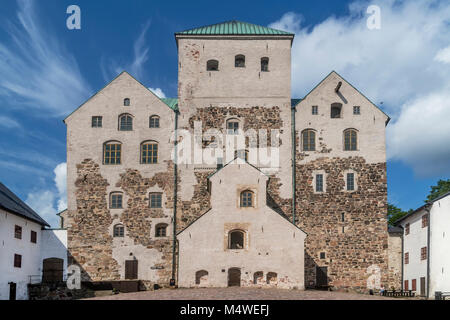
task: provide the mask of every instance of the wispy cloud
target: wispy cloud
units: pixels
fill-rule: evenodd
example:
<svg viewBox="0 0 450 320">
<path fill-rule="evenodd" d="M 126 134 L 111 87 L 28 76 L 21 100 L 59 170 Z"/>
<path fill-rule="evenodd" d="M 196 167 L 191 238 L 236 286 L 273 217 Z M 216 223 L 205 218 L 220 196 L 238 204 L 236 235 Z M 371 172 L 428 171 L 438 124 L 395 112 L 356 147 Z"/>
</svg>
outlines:
<svg viewBox="0 0 450 320">
<path fill-rule="evenodd" d="M 161 88 L 149 88 L 149 90 L 150 90 L 156 95 L 160 98 L 166 98 L 166 95 Z"/>
<path fill-rule="evenodd" d="M 44 112 L 45 116 L 53 116 L 58 117 L 67 114 L 86 99 L 92 92 L 88 83 L 82 76 L 75 58 L 66 49 L 61 42 L 54 34 L 44 31 L 41 20 L 37 14 L 34 0 L 18 0 L 18 10 L 16 19 L 2 22 L 3 27 L 7 32 L 11 41 L 7 43 L 0 43 L 0 97 L 14 100 L 14 106 L 26 107 L 27 111 Z"/>
<path fill-rule="evenodd" d="M 104 80 L 108 82 L 120 73 L 125 70 L 138 79 L 138 80 L 143 81 L 144 79 L 144 64 L 148 61 L 149 57 L 149 48 L 147 44 L 146 37 L 147 32 L 152 22 L 148 21 L 143 25 L 141 32 L 138 37 L 135 41 L 133 47 L 133 57 L 132 61 L 125 63 L 120 63 L 116 60 L 112 58 L 108 58 L 102 57 L 101 62 L 101 67 L 102 73 Z"/>
<path fill-rule="evenodd" d="M 0 128 L 13 129 L 21 128 L 21 125 L 14 119 L 7 116 L 0 115 Z"/>
<path fill-rule="evenodd" d="M 310 90 L 332 70 L 336 70 L 377 104 L 383 101 L 385 110 L 393 119 L 388 127 L 387 134 L 388 156 L 392 159 L 400 160 L 411 165 L 417 175 L 424 176 L 450 174 L 450 149 L 447 144 L 450 139 L 449 125 L 450 120 L 448 91 L 450 93 L 450 5 L 448 1 L 356 1 L 350 4 L 348 14 L 340 17 L 332 16 L 312 27 L 304 26 L 305 18 L 295 13 L 287 13 L 270 26 L 293 32 L 297 35 L 292 49 L 292 93 L 300 97 Z M 368 16 L 366 10 L 370 4 L 378 4 L 381 9 L 381 30 L 369 30 L 366 23 Z"/>
</svg>

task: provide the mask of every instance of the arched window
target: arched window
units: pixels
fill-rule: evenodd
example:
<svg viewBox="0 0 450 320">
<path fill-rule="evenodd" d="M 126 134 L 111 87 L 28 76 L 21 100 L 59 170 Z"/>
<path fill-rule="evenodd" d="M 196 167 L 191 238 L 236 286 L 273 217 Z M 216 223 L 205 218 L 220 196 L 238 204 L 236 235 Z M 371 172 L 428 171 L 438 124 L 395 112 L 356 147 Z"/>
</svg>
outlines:
<svg viewBox="0 0 450 320">
<path fill-rule="evenodd" d="M 340 103 L 335 103 L 331 104 L 331 118 L 341 118 L 342 104 Z"/>
<path fill-rule="evenodd" d="M 154 164 L 158 163 L 158 143 L 154 141 L 146 141 L 141 144 L 141 163 L 144 164 Z"/>
<path fill-rule="evenodd" d="M 277 273 L 273 272 L 268 272 L 266 278 L 267 285 L 268 284 L 276 284 L 277 280 Z"/>
<path fill-rule="evenodd" d="M 129 98 L 125 98 L 124 101 L 124 106 L 130 106 L 130 99 Z"/>
<path fill-rule="evenodd" d="M 110 194 L 110 208 L 113 209 L 119 209 L 123 208 L 123 197 L 122 193 L 118 192 L 114 192 Z"/>
<path fill-rule="evenodd" d="M 156 115 L 149 117 L 149 128 L 159 128 L 160 126 L 160 117 Z"/>
<path fill-rule="evenodd" d="M 116 141 L 112 141 L 104 144 L 103 157 L 103 163 L 106 165 L 117 165 L 121 164 L 121 143 Z"/>
<path fill-rule="evenodd" d="M 357 150 L 357 131 L 354 129 L 348 129 L 344 131 L 344 150 L 347 151 L 353 151 Z"/>
<path fill-rule="evenodd" d="M 268 72 L 269 70 L 269 59 L 268 57 L 265 57 L 261 58 L 261 71 L 264 72 Z"/>
<path fill-rule="evenodd" d="M 116 224 L 115 226 L 114 224 L 113 233 L 113 237 L 124 237 L 124 226 L 121 224 Z"/>
<path fill-rule="evenodd" d="M 302 131 L 302 150 L 305 151 L 315 151 L 315 131 L 310 129 L 309 129 Z"/>
<path fill-rule="evenodd" d="M 207 71 L 218 71 L 219 69 L 219 61 L 217 60 L 208 60 L 207 63 Z"/>
<path fill-rule="evenodd" d="M 244 231 L 240 230 L 234 230 L 229 232 L 229 244 L 228 248 L 231 249 L 243 249 L 244 247 L 244 239 L 245 235 Z"/>
<path fill-rule="evenodd" d="M 259 284 L 263 284 L 263 271 L 259 271 L 254 273 L 254 283 L 255 285 Z"/>
<path fill-rule="evenodd" d="M 164 223 L 159 223 L 161 224 L 157 224 L 155 228 L 155 237 L 166 237 L 167 235 L 167 227 L 168 225 Z"/>
<path fill-rule="evenodd" d="M 240 158 L 246 161 L 247 162 L 248 162 L 249 156 L 249 151 L 247 150 L 236 150 L 234 154 L 235 159 L 236 158 Z"/>
<path fill-rule="evenodd" d="M 227 122 L 227 134 L 230 135 L 237 135 L 239 132 L 239 121 L 236 119 L 229 119 Z"/>
<path fill-rule="evenodd" d="M 254 194 L 253 192 L 249 190 L 244 190 L 246 191 L 241 192 L 240 199 L 240 206 L 243 207 L 253 207 L 254 205 Z"/>
<path fill-rule="evenodd" d="M 133 117 L 129 114 L 124 114 L 119 116 L 119 130 L 122 131 L 132 131 L 133 129 Z"/>
<path fill-rule="evenodd" d="M 240 54 L 241 55 L 236 55 L 235 58 L 235 67 L 245 67 L 245 56 Z"/>
</svg>

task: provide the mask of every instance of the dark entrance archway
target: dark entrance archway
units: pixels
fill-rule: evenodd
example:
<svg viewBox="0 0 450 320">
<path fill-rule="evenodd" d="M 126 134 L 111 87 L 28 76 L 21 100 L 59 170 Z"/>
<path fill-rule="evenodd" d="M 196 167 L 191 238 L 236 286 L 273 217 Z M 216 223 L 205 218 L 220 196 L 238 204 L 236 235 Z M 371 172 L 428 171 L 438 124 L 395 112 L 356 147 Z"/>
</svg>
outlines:
<svg viewBox="0 0 450 320">
<path fill-rule="evenodd" d="M 54 282 L 58 282 L 63 281 L 63 268 L 64 260 L 59 258 L 48 258 L 43 260 L 43 267 L 42 282 L 45 283 Z"/>
<path fill-rule="evenodd" d="M 327 267 L 316 267 L 316 286 L 319 288 L 325 288 L 328 286 L 328 282 Z"/>
<path fill-rule="evenodd" d="M 13 282 L 9 282 L 10 289 L 9 294 L 9 300 L 16 300 L 16 292 L 17 284 Z"/>
<path fill-rule="evenodd" d="M 241 272 L 240 268 L 230 268 L 228 271 L 228 285 L 229 287 L 234 286 L 240 286 L 241 284 Z"/>
</svg>

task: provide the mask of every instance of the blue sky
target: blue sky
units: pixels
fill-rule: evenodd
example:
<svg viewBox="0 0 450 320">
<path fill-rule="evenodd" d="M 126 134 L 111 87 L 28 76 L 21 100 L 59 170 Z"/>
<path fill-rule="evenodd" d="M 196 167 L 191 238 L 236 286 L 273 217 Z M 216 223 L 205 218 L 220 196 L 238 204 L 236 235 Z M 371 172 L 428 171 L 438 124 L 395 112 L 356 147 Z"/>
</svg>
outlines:
<svg viewBox="0 0 450 320">
<path fill-rule="evenodd" d="M 448 178 L 450 173 L 450 4 L 446 1 L 233 1 L 219 2 L 203 1 L 158 1 L 11 0 L 3 2 L 0 18 L 0 180 L 29 204 L 51 223 L 56 224 L 54 214 L 65 206 L 65 126 L 61 120 L 125 68 L 147 86 L 168 97 L 175 97 L 177 93 L 177 52 L 173 32 L 234 19 L 296 32 L 292 54 L 293 70 L 292 97 L 302 97 L 333 69 L 337 71 L 392 117 L 387 132 L 388 156 L 388 200 L 403 209 L 416 208 L 422 204 L 431 186 L 440 178 Z M 81 30 L 68 30 L 66 26 L 66 8 L 73 3 L 81 7 Z M 380 6 L 381 27 L 378 31 L 366 28 L 367 8 L 371 3 Z"/>
</svg>

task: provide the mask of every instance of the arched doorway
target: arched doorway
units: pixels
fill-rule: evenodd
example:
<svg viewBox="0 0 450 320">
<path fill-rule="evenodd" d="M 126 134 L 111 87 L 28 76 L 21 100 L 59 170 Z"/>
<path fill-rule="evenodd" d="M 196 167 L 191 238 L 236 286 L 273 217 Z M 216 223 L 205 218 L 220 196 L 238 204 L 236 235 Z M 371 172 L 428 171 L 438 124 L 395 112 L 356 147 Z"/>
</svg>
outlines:
<svg viewBox="0 0 450 320">
<path fill-rule="evenodd" d="M 238 268 L 230 268 L 228 271 L 228 285 L 229 287 L 234 286 L 240 286 L 241 282 L 241 270 Z"/>
<path fill-rule="evenodd" d="M 63 281 L 63 268 L 64 260 L 59 258 L 48 258 L 43 260 L 43 268 L 42 281 L 43 283 L 56 282 Z"/>
</svg>

